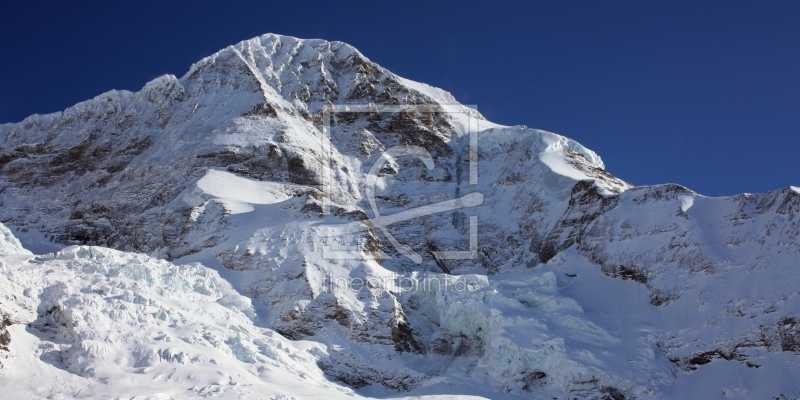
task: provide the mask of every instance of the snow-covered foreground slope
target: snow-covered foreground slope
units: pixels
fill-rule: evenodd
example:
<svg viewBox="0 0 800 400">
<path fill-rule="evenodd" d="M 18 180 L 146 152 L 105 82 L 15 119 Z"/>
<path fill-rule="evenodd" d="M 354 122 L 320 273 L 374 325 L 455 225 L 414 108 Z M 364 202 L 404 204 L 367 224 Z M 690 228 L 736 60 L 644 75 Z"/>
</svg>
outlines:
<svg viewBox="0 0 800 400">
<path fill-rule="evenodd" d="M 35 256 L 24 250 L 6 228 L 0 224 L 2 254 L 3 314 L 16 322 L 8 328 L 11 343 L 3 353 L 4 374 L 0 378 L 4 398 L 135 398 L 139 399 L 226 398 L 278 399 L 297 398 L 360 398 L 352 390 L 328 381 L 315 363 L 327 356 L 324 347 L 312 342 L 291 342 L 273 331 L 253 325 L 255 316 L 249 299 L 238 294 L 216 272 L 198 264 L 177 265 L 143 255 L 90 246 L 72 246 L 54 254 Z"/>
<path fill-rule="evenodd" d="M 188 395 L 265 393 L 260 388 L 299 397 L 431 395 L 479 395 L 491 398 L 743 398 L 798 397 L 800 252 L 800 191 L 794 186 L 759 195 L 707 198 L 675 184 L 637 188 L 605 171 L 601 157 L 573 140 L 542 130 L 493 124 L 440 89 L 398 77 L 343 43 L 269 35 L 238 43 L 196 63 L 182 78 L 169 75 L 155 79 L 138 92 L 112 91 L 58 113 L 32 116 L 19 123 L 0 125 L 0 217 L 38 257 L 30 256 L 5 229 L 2 311 L 8 315 L 10 350 L 31 349 L 8 361 L 22 363 L 19 371 L 49 371 L 65 396 L 127 395 L 135 387 Z M 38 391 L 42 385 L 7 370 L 4 384 Z M 41 254 L 76 244 L 50 259 Z M 119 271 L 151 271 L 133 278 Z"/>
<path fill-rule="evenodd" d="M 2 313 L 15 323 L 7 329 L 12 344 L 2 353 L 4 370 L 0 384 L 14 398 L 203 398 L 346 398 L 358 397 L 349 389 L 327 381 L 316 363 L 325 362 L 336 346 L 289 341 L 269 329 L 256 327 L 250 300 L 240 295 L 214 271 L 197 264 L 176 265 L 146 256 L 91 246 L 71 246 L 55 254 L 37 257 L 24 250 L 2 224 Z M 426 398 L 445 399 L 429 393 L 465 393 L 482 393 L 495 399 L 490 390 L 497 382 L 473 379 L 481 368 L 500 377 L 517 376 L 501 392 L 533 392 L 537 398 L 563 395 L 559 382 L 574 394 L 599 393 L 610 396 L 702 398 L 769 398 L 784 393 L 796 393 L 800 365 L 795 354 L 771 352 L 757 348 L 746 351 L 748 362 L 711 361 L 701 372 L 681 372 L 657 351 L 660 339 L 673 326 L 692 326 L 694 340 L 715 342 L 720 336 L 718 320 L 708 329 L 700 329 L 711 317 L 724 317 L 731 302 L 706 303 L 698 313 L 691 304 L 681 310 L 653 308 L 646 287 L 633 282 L 605 277 L 591 262 L 569 250 L 536 269 L 535 273 L 497 276 L 430 274 L 405 299 L 426 321 L 413 321 L 423 330 L 434 322 L 440 327 L 430 344 L 432 354 L 416 369 L 440 377 L 414 391 Z M 795 300 L 777 306 L 797 309 L 796 277 L 788 276 L 784 291 Z M 701 293 L 721 287 L 705 282 L 694 289 Z M 739 299 L 743 291 L 734 290 L 726 298 Z M 374 389 L 368 392 L 382 397 L 388 393 Z M 758 322 L 770 319 L 757 314 Z M 422 361 L 406 360 L 412 366 Z"/>
<path fill-rule="evenodd" d="M 23 313 L 5 309 L 24 324 L 10 326 L 11 344 L 4 364 L 5 372 L 0 380 L 6 398 L 13 393 L 15 398 L 104 397 L 185 398 L 213 396 L 255 398 L 278 398 L 282 395 L 310 397 L 349 397 L 351 390 L 329 383 L 315 364 L 317 357 L 325 353 L 312 343 L 292 343 L 270 330 L 254 326 L 250 300 L 238 294 L 215 272 L 198 264 L 176 265 L 143 255 L 90 246 L 72 246 L 48 257 L 26 255 L 4 255 L 2 261 L 4 283 L 18 290 L 9 292 L 29 308 Z"/>
</svg>

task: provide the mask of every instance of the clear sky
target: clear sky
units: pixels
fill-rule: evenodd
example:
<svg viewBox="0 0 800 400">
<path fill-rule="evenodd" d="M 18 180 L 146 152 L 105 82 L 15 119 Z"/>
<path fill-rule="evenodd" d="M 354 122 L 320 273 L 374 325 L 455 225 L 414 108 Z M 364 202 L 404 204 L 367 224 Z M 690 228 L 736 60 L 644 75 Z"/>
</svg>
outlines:
<svg viewBox="0 0 800 400">
<path fill-rule="evenodd" d="M 369 58 L 401 76 L 447 89 L 462 103 L 475 104 L 490 121 L 511 125 L 522 124 L 572 137 L 600 154 L 610 172 L 637 185 L 677 182 L 706 195 L 730 195 L 743 192 L 761 192 L 800 183 L 800 1 L 550 1 L 434 3 L 389 1 L 345 2 L 284 1 L 280 2 L 120 1 L 107 2 L 3 2 L 0 11 L 0 122 L 16 122 L 31 114 L 57 111 L 111 89 L 139 90 L 147 81 L 167 72 L 181 77 L 192 63 L 228 45 L 269 32 L 300 37 L 345 41 L 355 46 Z"/>
</svg>

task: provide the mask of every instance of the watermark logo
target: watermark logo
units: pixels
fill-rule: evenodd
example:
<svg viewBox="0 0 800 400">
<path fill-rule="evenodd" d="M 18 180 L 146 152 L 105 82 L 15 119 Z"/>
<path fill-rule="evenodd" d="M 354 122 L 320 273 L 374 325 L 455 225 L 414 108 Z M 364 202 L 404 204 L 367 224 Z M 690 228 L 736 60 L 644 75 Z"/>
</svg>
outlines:
<svg viewBox="0 0 800 400">
<path fill-rule="evenodd" d="M 399 253 L 418 264 L 422 262 L 422 257 L 409 246 L 396 240 L 387 227 L 393 224 L 433 214 L 477 206 L 483 203 L 483 194 L 475 192 L 449 200 L 417 207 L 389 215 L 382 215 L 378 208 L 375 196 L 379 172 L 385 164 L 401 156 L 409 156 L 419 158 L 428 170 L 434 169 L 434 161 L 429 151 L 423 147 L 406 145 L 390 147 L 381 154 L 372 166 L 366 176 L 365 194 L 373 213 L 372 219 L 343 224 L 317 226 L 317 234 L 324 237 L 334 237 L 374 229 L 380 230 Z M 437 106 L 419 105 L 381 106 L 371 105 L 335 105 L 326 109 L 323 114 L 323 149 L 330 163 L 332 159 L 330 135 L 331 129 L 331 113 L 347 112 L 352 113 L 436 113 L 459 114 L 456 119 L 462 122 L 469 136 L 468 153 L 469 175 L 469 185 L 477 185 L 478 181 L 477 135 L 479 119 L 472 117 L 474 108 L 468 108 L 462 105 L 443 105 Z M 477 247 L 478 221 L 477 216 L 469 216 L 469 250 L 431 251 L 436 259 L 473 259 L 477 257 Z M 364 254 L 356 249 L 352 250 L 335 250 L 326 244 L 323 248 L 323 257 L 327 259 L 375 259 L 376 257 Z M 323 173 L 323 215 L 330 214 L 332 174 L 332 166 L 327 164 Z M 380 258 L 390 258 L 384 254 Z"/>
<path fill-rule="evenodd" d="M 393 293 L 434 292 L 456 292 L 466 294 L 488 287 L 488 280 L 474 275 L 458 276 L 420 276 L 413 274 L 411 275 L 397 275 L 380 277 L 376 276 L 371 276 L 363 278 L 357 277 L 353 278 L 341 276 L 334 276 L 326 275 L 323 284 L 329 292 L 355 292 L 375 290 L 387 290 Z"/>
</svg>

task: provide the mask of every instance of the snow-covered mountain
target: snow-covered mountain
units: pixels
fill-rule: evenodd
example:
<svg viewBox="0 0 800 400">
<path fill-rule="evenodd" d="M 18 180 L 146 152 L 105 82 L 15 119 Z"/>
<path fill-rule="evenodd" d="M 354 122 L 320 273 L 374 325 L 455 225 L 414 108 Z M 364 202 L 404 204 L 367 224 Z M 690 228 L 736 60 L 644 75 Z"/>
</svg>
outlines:
<svg viewBox="0 0 800 400">
<path fill-rule="evenodd" d="M 333 398 L 340 396 L 483 396 L 487 398 L 791 398 L 800 397 L 800 188 L 790 187 L 763 194 L 708 198 L 676 184 L 636 187 L 607 173 L 599 156 L 573 140 L 541 130 L 496 125 L 442 90 L 395 76 L 346 44 L 268 34 L 231 46 L 194 64 L 183 77 L 162 76 L 135 93 L 114 90 L 58 113 L 32 116 L 19 123 L 0 125 L 0 202 L 2 277 L 0 346 L 6 368 L 0 382 L 22 398 L 119 396 Z"/>
</svg>

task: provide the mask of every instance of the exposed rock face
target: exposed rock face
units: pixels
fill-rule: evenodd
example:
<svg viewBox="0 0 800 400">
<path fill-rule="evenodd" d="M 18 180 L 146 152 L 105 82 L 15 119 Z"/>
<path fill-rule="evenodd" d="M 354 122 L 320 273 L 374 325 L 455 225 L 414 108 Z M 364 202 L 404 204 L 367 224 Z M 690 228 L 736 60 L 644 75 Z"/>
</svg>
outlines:
<svg viewBox="0 0 800 400">
<path fill-rule="evenodd" d="M 259 304 L 262 322 L 288 338 L 316 340 L 328 344 L 330 357 L 319 363 L 329 376 L 356 388 L 378 383 L 395 390 L 411 390 L 432 377 L 465 376 L 498 391 L 521 394 L 551 391 L 620 398 L 652 395 L 675 378 L 660 367 L 654 350 L 686 370 L 701 367 L 716 358 L 756 363 L 745 349 L 797 353 L 796 262 L 800 253 L 800 192 L 792 187 L 763 194 L 709 199 L 676 184 L 636 187 L 607 173 L 599 156 L 572 140 L 541 130 L 495 125 L 440 90 L 395 76 L 344 43 L 265 35 L 229 47 L 198 62 L 181 78 L 169 75 L 155 79 L 138 92 L 112 91 L 56 114 L 32 116 L 19 123 L 0 125 L 0 221 L 10 226 L 38 230 L 57 243 L 104 246 L 149 254 L 179 263 L 198 261 L 227 273 L 236 288 Z M 575 300 L 560 295 L 585 276 L 570 269 L 587 264 L 608 277 L 631 281 L 646 288 L 649 298 L 642 306 L 655 313 L 693 312 L 699 316 L 658 324 L 659 332 L 624 342 L 594 323 Z M 481 205 L 397 221 L 383 230 L 372 222 L 377 210 L 385 216 L 473 194 L 482 194 Z M 420 157 L 400 156 L 389 159 L 377 173 L 374 197 L 367 193 L 367 174 L 383 153 L 396 146 L 420 146 L 431 156 L 432 169 Z M 637 348 L 635 370 L 610 368 L 601 348 Z M 404 286 L 401 278 L 462 284 L 460 291 Z M 770 296 L 743 290 L 726 294 L 714 285 L 745 285 L 751 282 L 772 287 Z M 476 247 L 466 259 L 442 259 L 436 252 L 473 250 L 471 233 L 473 216 L 478 217 Z M 354 223 L 360 228 L 337 237 L 320 236 L 318 227 Z M 420 264 L 407 258 L 385 233 L 421 256 Z M 347 249 L 359 256 L 342 259 L 325 254 Z M 520 340 L 515 331 L 536 332 L 535 340 Z M 382 112 L 379 106 L 427 106 Z M 574 350 L 575 343 L 589 343 L 591 350 Z M 408 357 L 429 362 L 407 363 Z"/>
</svg>

